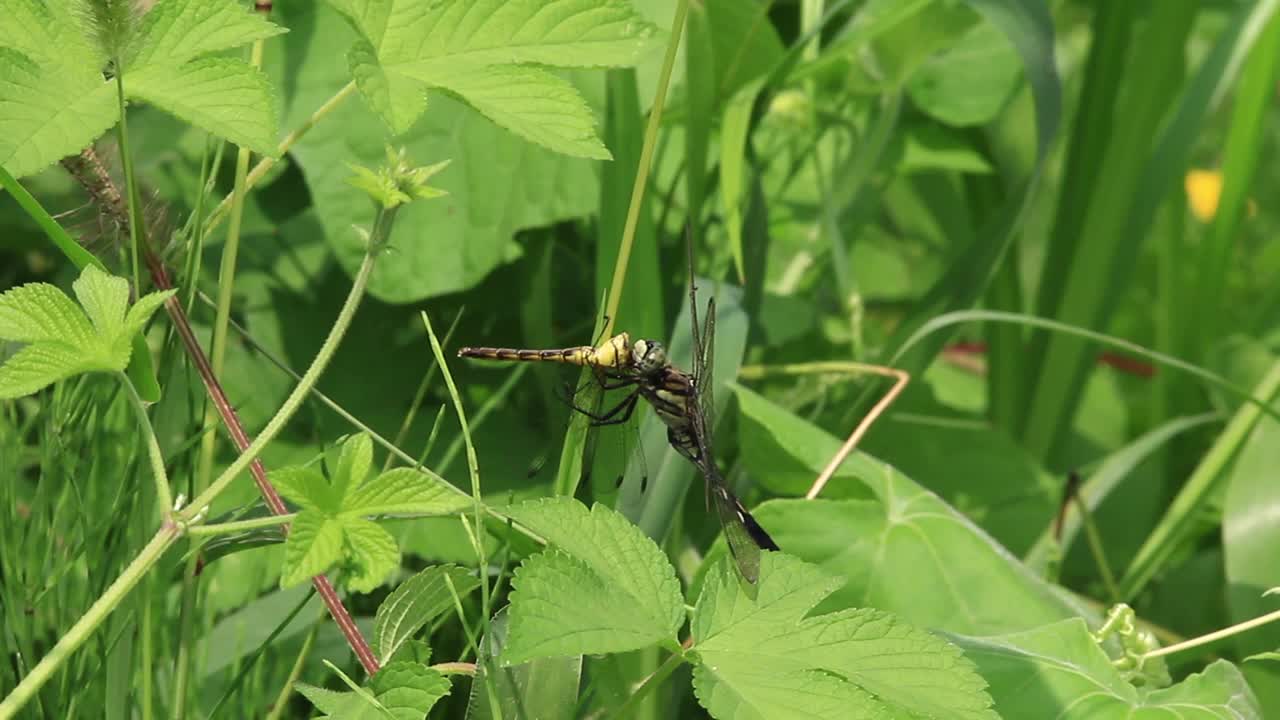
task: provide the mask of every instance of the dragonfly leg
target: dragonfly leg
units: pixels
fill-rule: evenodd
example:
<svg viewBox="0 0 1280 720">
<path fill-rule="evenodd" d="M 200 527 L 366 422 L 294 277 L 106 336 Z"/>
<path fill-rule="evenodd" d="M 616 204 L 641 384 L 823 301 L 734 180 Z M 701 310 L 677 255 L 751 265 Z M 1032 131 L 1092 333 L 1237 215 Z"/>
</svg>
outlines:
<svg viewBox="0 0 1280 720">
<path fill-rule="evenodd" d="M 599 416 L 591 416 L 593 420 L 592 425 L 596 427 L 626 423 L 631 416 L 637 404 L 639 397 L 639 392 L 633 392 L 612 409 Z"/>
</svg>

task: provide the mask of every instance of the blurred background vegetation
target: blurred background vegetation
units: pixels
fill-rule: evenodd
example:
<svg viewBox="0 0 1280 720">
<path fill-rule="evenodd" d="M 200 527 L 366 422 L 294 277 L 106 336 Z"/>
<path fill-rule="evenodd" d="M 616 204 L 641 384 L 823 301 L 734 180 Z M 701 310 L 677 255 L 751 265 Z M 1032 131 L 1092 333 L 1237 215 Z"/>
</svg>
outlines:
<svg viewBox="0 0 1280 720">
<path fill-rule="evenodd" d="M 748 504 L 804 493 L 834 442 L 778 429 L 783 415 L 843 438 L 888 384 L 873 376 L 767 374 L 772 366 L 838 360 L 893 364 L 913 373 L 911 385 L 859 446 L 949 502 L 1038 572 L 1055 572 L 1043 546 L 1070 471 L 1080 471 L 1108 570 L 1079 534 L 1065 548 L 1058 582 L 1101 605 L 1123 599 L 1170 638 L 1196 635 L 1273 609 L 1262 594 L 1277 578 L 1280 424 L 1268 419 L 1223 432 L 1250 407 L 1232 387 L 1270 403 L 1280 327 L 1280 216 L 1267 199 L 1279 183 L 1275 102 L 1280 31 L 1275 2 L 1239 0 L 821 2 L 708 1 L 694 5 L 666 108 L 615 327 L 680 345 L 687 342 L 685 228 L 692 227 L 703 290 L 721 298 L 720 376 L 724 403 L 716 437 L 721 464 Z M 466 488 L 461 437 L 417 316 L 422 309 L 451 334 L 448 345 L 551 347 L 589 343 L 612 276 L 662 48 L 635 70 L 566 73 L 596 109 L 612 163 L 571 159 L 528 144 L 443 94 L 432 94 L 426 116 L 400 142 L 419 163 L 453 160 L 435 182 L 451 196 L 407 209 L 321 391 L 367 425 Z M 148 487 L 127 411 L 109 381 L 90 377 L 0 408 L 1 565 L 7 595 L 24 601 L 4 602 L 5 643 L 34 655 L 81 613 L 143 539 Z M 368 199 L 345 183 L 349 163 L 377 163 L 389 138 L 383 124 L 355 97 L 319 121 L 247 199 L 232 319 L 245 329 L 229 346 L 223 384 L 251 434 L 269 418 L 294 382 L 276 363 L 301 372 L 327 332 L 363 249 L 353 228 L 373 217 Z M 316 638 L 307 669 L 346 650 L 310 605 L 268 650 L 289 662 L 262 662 L 239 676 L 258 644 L 306 592 L 277 590 L 278 547 L 229 554 L 208 566 L 199 611 L 205 645 L 198 682 L 206 707 L 233 685 L 243 712 L 255 715 L 279 685 L 304 637 Z M 485 490 L 497 501 L 549 492 L 569 414 L 555 394 L 572 372 L 454 364 L 469 409 Z M 627 506 L 635 520 L 659 515 L 674 554 L 705 547 L 717 530 L 687 472 L 677 482 L 635 428 L 601 434 L 579 497 Z M 351 30 L 324 3 L 278 2 L 274 19 L 290 32 L 267 45 L 266 66 L 281 94 L 282 128 L 292 131 L 347 83 Z M 181 227 L 198 202 L 201 160 L 215 156 L 216 142 L 147 106 L 129 108 L 145 202 L 158 227 Z M 181 563 L 151 578 L 135 612 L 118 614 L 51 693 L 78 691 L 119 709 L 141 644 L 173 642 L 171 588 Z M 163 446 L 180 484 L 192 475 L 204 390 L 172 347 L 159 364 L 164 400 L 155 412 Z M 75 274 L 13 202 L 0 202 L 0 289 L 39 279 L 66 286 Z M 23 181 L 35 196 L 118 272 L 125 248 L 65 170 L 54 168 Z M 307 460 L 354 427 L 313 401 L 262 457 L 269 468 Z M 473 560 L 456 522 L 435 520 L 400 524 L 409 563 Z M 951 315 L 972 309 L 1029 315 L 1115 336 L 1226 378 L 1216 385 L 1144 352 L 1104 345 L 1018 317 Z M 1280 631 L 1265 628 L 1175 661 L 1173 673 L 1276 648 Z M 1266 706 L 1280 715 L 1280 675 L 1251 662 L 1245 672 Z M 196 283 L 213 292 L 223 235 L 208 238 Z M 633 0 L 655 26 L 669 28 L 674 0 Z M 855 476 L 837 474 L 828 495 L 862 498 Z M 216 201 L 232 187 L 232 148 L 217 169 Z M 257 500 L 248 478 L 214 513 Z M 197 301 L 192 321 L 205 338 L 212 308 Z M 177 268 L 187 261 L 177 244 L 165 256 Z M 6 662 L 0 687 L 12 687 L 16 668 Z M 152 334 L 153 344 L 174 341 L 167 327 Z"/>
</svg>

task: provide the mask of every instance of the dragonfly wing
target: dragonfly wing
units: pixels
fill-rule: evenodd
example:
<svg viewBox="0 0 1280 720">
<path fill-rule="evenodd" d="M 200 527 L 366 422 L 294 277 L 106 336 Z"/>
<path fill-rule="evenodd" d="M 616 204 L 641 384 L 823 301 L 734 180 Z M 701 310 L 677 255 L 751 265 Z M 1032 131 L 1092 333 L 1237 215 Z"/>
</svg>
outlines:
<svg viewBox="0 0 1280 720">
<path fill-rule="evenodd" d="M 727 543 L 742 576 L 749 582 L 753 584 L 758 581 L 762 549 L 775 551 L 780 548 L 727 488 L 717 472 L 714 477 L 708 476 L 708 484 L 715 502 Z"/>
</svg>

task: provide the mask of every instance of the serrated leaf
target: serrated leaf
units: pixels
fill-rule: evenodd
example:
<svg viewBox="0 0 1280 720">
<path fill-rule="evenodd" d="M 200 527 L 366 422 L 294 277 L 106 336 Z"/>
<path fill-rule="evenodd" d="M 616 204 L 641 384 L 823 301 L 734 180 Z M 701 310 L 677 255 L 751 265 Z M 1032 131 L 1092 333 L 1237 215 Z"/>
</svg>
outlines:
<svg viewBox="0 0 1280 720">
<path fill-rule="evenodd" d="M 720 713 L 732 700 L 746 704 L 762 717 L 774 717 L 767 710 L 773 707 L 804 707 L 816 673 L 838 678 L 864 692 L 853 694 L 869 707 L 928 717 L 996 719 L 983 679 L 959 648 L 886 612 L 862 608 L 809 617 L 810 610 L 842 583 L 816 567 L 779 553 L 766 553 L 762 559 L 762 570 L 755 600 L 745 594 L 735 574 L 722 562 L 711 571 L 692 619 L 694 649 L 704 669 L 700 697 L 717 698 Z"/>
<path fill-rule="evenodd" d="M 126 92 L 130 97 L 141 99 L 189 123 L 263 155 L 275 157 L 276 151 L 278 112 L 274 89 L 264 74 L 241 60 L 232 58 L 210 57 L 172 66 L 161 64 L 145 66 L 124 77 Z"/>
<path fill-rule="evenodd" d="M 445 578 L 452 582 L 454 592 L 463 597 L 480 585 L 478 579 L 469 570 L 452 565 L 442 565 L 425 569 L 402 583 L 380 605 L 375 616 L 374 641 L 378 657 L 383 661 L 393 657 L 398 649 L 422 628 L 444 612 L 453 607 L 453 595 Z"/>
<path fill-rule="evenodd" d="M 399 565 L 399 550 L 394 538 L 389 532 L 374 522 L 357 518 L 343 517 L 341 521 L 343 537 L 353 554 L 354 568 L 347 581 L 348 587 L 358 592 L 369 592 L 378 587 L 391 571 Z"/>
<path fill-rule="evenodd" d="M 83 312 L 68 296 L 55 286 L 45 283 L 32 283 L 12 288 L 0 295 L 0 339 L 4 339 L 27 343 L 46 341 L 55 341 L 72 345 L 86 345 L 91 342 L 94 329 Z"/>
<path fill-rule="evenodd" d="M 0 399 L 10 399 L 24 396 L 38 391 L 55 382 L 80 373 L 104 368 L 95 367 L 86 362 L 86 358 L 79 349 L 66 344 L 47 342 L 22 348 L 0 367 Z"/>
<path fill-rule="evenodd" d="M 674 634 L 684 622 L 683 597 L 673 569 L 662 551 L 651 539 L 619 513 L 598 503 L 589 510 L 581 503 L 570 498 L 554 498 L 525 503 L 508 509 L 508 515 L 578 560 L 610 588 L 610 592 L 625 597 L 644 609 L 642 616 L 634 619 L 653 633 Z M 518 632 L 513 623 L 513 636 Z"/>
<path fill-rule="evenodd" d="M 31 57 L 7 48 L 0 48 L 0 163 L 13 175 L 20 178 L 41 170 L 65 156 L 78 152 L 116 123 L 119 109 L 113 85 L 104 81 L 92 66 L 81 66 L 69 69 L 51 65 L 40 65 Z"/>
<path fill-rule="evenodd" d="M 705 665 L 696 666 L 693 675 L 694 692 L 699 702 L 715 718 L 725 720 L 804 720 L 811 718 L 822 720 L 843 720 L 849 718 L 864 720 L 887 720 L 895 716 L 890 709 L 854 685 L 822 672 L 812 671 L 779 672 L 765 664 L 744 670 L 739 686 L 730 686 Z"/>
<path fill-rule="evenodd" d="M 374 676 L 371 687 L 378 701 L 398 719 L 411 720 L 421 720 L 439 700 L 449 694 L 451 687 L 449 680 L 436 670 L 409 662 L 392 662 L 385 666 Z"/>
<path fill-rule="evenodd" d="M 124 333 L 127 337 L 131 338 L 142 330 L 153 314 L 171 297 L 176 293 L 175 289 L 153 292 L 140 298 L 128 309 L 124 322 Z"/>
<path fill-rule="evenodd" d="M 123 333 L 124 321 L 127 310 L 129 294 L 129 283 L 123 278 L 110 275 L 95 266 L 90 265 L 85 268 L 81 274 L 72 284 L 73 291 L 98 334 L 109 341 L 114 341 Z"/>
<path fill-rule="evenodd" d="M 312 468 L 299 466 L 287 466 L 270 471 L 268 478 L 277 491 L 291 501 L 305 509 L 315 509 L 333 513 L 337 511 L 338 505 L 331 486 L 320 472 Z"/>
<path fill-rule="evenodd" d="M 407 70 L 405 74 L 454 93 L 493 122 L 533 142 L 563 154 L 592 159 L 611 160 L 612 156 L 595 132 L 595 119 L 589 107 L 575 88 L 562 78 L 537 68 L 521 66 L 468 67 L 452 68 L 445 72 L 435 71 L 431 74 Z"/>
<path fill-rule="evenodd" d="M 981 638 L 953 636 L 952 640 L 965 649 L 966 656 L 975 662 L 987 680 L 998 711 L 1004 717 L 1054 717 L 1066 720 L 1142 720 L 1172 717 L 1200 717 L 1238 720 L 1263 717 L 1261 708 L 1241 673 L 1233 664 L 1218 660 L 1203 670 L 1168 688 L 1146 692 L 1128 683 L 1096 643 L 1083 620 L 1076 618 L 1013 634 Z"/>
<path fill-rule="evenodd" d="M 412 468 L 402 467 L 389 470 L 351 492 L 343 508 L 344 512 L 357 513 L 361 515 L 393 514 L 436 515 L 452 514 L 472 506 L 471 498 L 458 492 L 443 479 L 431 473 Z"/>
<path fill-rule="evenodd" d="M 348 53 L 348 62 L 351 74 L 359 90 L 371 107 L 387 124 L 395 135 L 406 133 L 426 108 L 427 100 L 426 90 L 420 81 L 387 71 L 379 64 L 375 50 L 367 41 L 359 40 Z"/>
<path fill-rule="evenodd" d="M 163 0 L 156 3 L 143 17 L 126 53 L 126 78 L 134 67 L 149 64 L 178 64 L 190 59 L 284 33 L 285 29 L 268 21 L 249 6 L 230 0 Z"/>
<path fill-rule="evenodd" d="M 527 65 L 533 63 L 554 67 L 618 67 L 633 64 L 651 41 L 656 31 L 626 3 L 613 0 L 446 0 L 427 5 L 389 0 L 345 0 L 334 4 L 364 37 L 348 57 L 354 77 L 370 104 L 398 134 L 407 131 L 421 114 L 424 104 L 422 93 L 428 88 L 441 88 L 458 95 L 494 122 L 534 142 L 572 156 L 603 159 L 610 157 L 595 133 L 593 114 L 573 87 L 548 72 Z"/>
<path fill-rule="evenodd" d="M 635 597 L 621 592 L 584 562 L 558 549 L 552 549 L 528 558 L 514 573 L 510 611 L 510 633 L 503 661 L 504 665 L 519 664 L 533 659 L 631 651 L 674 639 L 677 628 L 665 624 Z"/>
<path fill-rule="evenodd" d="M 292 524 L 290 533 L 285 545 L 284 565 L 281 577 L 282 587 L 298 584 L 317 574 L 322 574 L 342 558 L 343 542 L 342 523 L 337 519 L 312 510 L 304 510 L 297 515 Z"/>
<path fill-rule="evenodd" d="M 372 441 L 366 433 L 361 433 L 347 437 L 342 444 L 337 463 L 332 475 L 335 493 L 345 507 L 347 497 L 353 489 L 360 487 L 369 473 L 372 463 Z"/>
<path fill-rule="evenodd" d="M 66 70 L 93 68 L 100 67 L 104 60 L 96 47 L 87 42 L 82 31 L 82 24 L 70 13 L 71 3 L 49 3 L 36 0 L 0 0 L 0 16 L 6 21 L 0 24 L 0 48 L 11 48 L 38 60 L 41 64 L 53 63 Z"/>
<path fill-rule="evenodd" d="M 379 51 L 383 63 L 446 67 L 534 63 L 560 67 L 619 67 L 633 64 L 651 43 L 657 31 L 627 3 L 620 0 L 442 0 L 424 8 L 420 3 L 400 0 L 350 1 L 336 4 L 345 15 L 356 20 L 356 27 Z"/>
</svg>

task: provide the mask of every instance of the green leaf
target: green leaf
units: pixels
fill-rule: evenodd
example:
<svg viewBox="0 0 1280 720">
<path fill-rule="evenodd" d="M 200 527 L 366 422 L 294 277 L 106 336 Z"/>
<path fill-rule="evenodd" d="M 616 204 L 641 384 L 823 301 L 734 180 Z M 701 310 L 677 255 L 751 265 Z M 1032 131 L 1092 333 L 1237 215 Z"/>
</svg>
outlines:
<svg viewBox="0 0 1280 720">
<path fill-rule="evenodd" d="M 449 694 L 451 687 L 449 680 L 436 670 L 410 662 L 392 662 L 385 666 L 374 676 L 371 687 L 378 701 L 398 719 L 409 720 L 421 720 L 440 699 Z"/>
<path fill-rule="evenodd" d="M 285 545 L 284 564 L 281 577 L 282 587 L 298 584 L 317 574 L 322 574 L 343 557 L 343 533 L 341 521 L 314 510 L 304 510 L 298 514 L 292 524 L 290 533 Z"/>
<path fill-rule="evenodd" d="M 1009 38 L 991 22 L 982 22 L 970 29 L 956 44 L 933 56 L 917 69 L 906 87 L 914 104 L 926 113 L 949 125 L 966 126 L 985 124 L 995 118 L 1017 87 L 1020 73 L 1018 56 Z"/>
<path fill-rule="evenodd" d="M 318 709 L 334 720 L 386 720 L 390 717 L 399 720 L 421 720 L 439 700 L 448 694 L 451 688 L 449 680 L 436 670 L 409 662 L 392 662 L 383 667 L 374 677 L 365 691 L 375 699 L 376 705 L 356 691 L 337 692 L 303 683 L 297 683 L 298 690 Z"/>
<path fill-rule="evenodd" d="M 364 519 L 343 517 L 341 521 L 342 533 L 347 546 L 352 552 L 347 566 L 350 573 L 347 582 L 348 587 L 358 592 L 369 592 L 378 587 L 393 570 L 399 566 L 400 559 L 399 550 L 394 537 L 378 524 Z"/>
<path fill-rule="evenodd" d="M 268 478 L 278 492 L 302 508 L 322 510 L 330 514 L 336 512 L 339 507 L 332 488 L 320 472 L 312 468 L 299 466 L 287 466 L 270 471 Z"/>
<path fill-rule="evenodd" d="M 79 308 L 55 286 L 36 284 L 12 289 L 0 296 L 0 337 L 30 343 L 0 368 L 0 397 L 17 397 L 35 392 L 56 381 L 84 372 L 121 372 L 129 365 L 133 337 L 140 325 L 125 322 L 128 298 L 128 284 L 124 279 L 111 276 L 90 264 L 72 285 L 84 308 Z M 144 320 L 148 310 L 171 295 L 173 291 L 155 294 L 135 317 Z"/>
<path fill-rule="evenodd" d="M 574 88 L 565 81 L 529 64 L 557 67 L 618 67 L 634 64 L 656 31 L 627 4 L 608 0 L 546 0 L 542 2 L 508 2 L 504 0 L 448 0 L 425 6 L 391 0 L 346 0 L 334 3 L 363 37 L 348 56 L 352 72 L 369 103 L 398 135 L 410 129 L 425 107 L 423 92 L 432 87 L 454 93 L 494 122 L 531 141 L 555 151 L 579 157 L 604 159 L 610 156 L 595 134 L 593 114 Z"/>
<path fill-rule="evenodd" d="M 42 343 L 22 348 L 0 367 L 0 399 L 10 399 L 32 394 L 55 382 L 80 373 L 103 368 L 94 367 L 86 362 L 80 350 L 70 345 L 59 343 Z"/>
<path fill-rule="evenodd" d="M 241 60 L 232 58 L 210 57 L 172 66 L 163 64 L 148 65 L 124 76 L 127 95 L 150 103 L 197 127 L 266 156 L 276 156 L 278 104 L 273 88 L 264 74 Z"/>
<path fill-rule="evenodd" d="M 126 79 L 135 67 L 160 64 L 175 65 L 200 56 L 240 46 L 253 41 L 269 38 L 287 32 L 284 28 L 271 23 L 250 7 L 231 0 L 163 0 L 156 3 L 143 17 L 126 53 Z"/>
<path fill-rule="evenodd" d="M 366 433 L 349 436 L 342 444 L 338 460 L 332 475 L 332 484 L 336 495 L 345 510 L 351 493 L 362 486 L 370 471 L 372 464 L 372 441 Z"/>
<path fill-rule="evenodd" d="M 452 91 L 468 104 L 496 124 L 530 141 L 560 153 L 589 159 L 610 160 L 612 156 L 596 134 L 594 117 L 588 105 L 573 86 L 563 79 L 544 70 L 522 66 L 496 66 L 498 67 L 457 68 L 431 75 L 417 74 L 412 76 L 430 85 Z"/>
<path fill-rule="evenodd" d="M 1096 643 L 1082 619 L 1071 619 L 1020 633 L 988 638 L 952 637 L 964 649 L 965 655 L 976 663 L 989 684 L 995 707 L 1002 717 L 1054 717 L 1070 720 L 1151 719 L 1172 717 L 1239 718 L 1262 718 L 1256 699 L 1236 667 L 1220 660 L 1173 686 L 1149 692 L 1138 689 L 1125 680 Z"/>
<path fill-rule="evenodd" d="M 509 509 L 509 516 L 548 540 L 553 549 L 528 559 L 516 572 L 511 607 L 511 628 L 504 663 L 515 664 L 534 658 L 632 650 L 660 642 L 673 642 L 683 619 L 683 602 L 673 570 L 658 546 L 620 514 L 599 504 L 590 510 L 571 498 L 557 498 L 526 503 Z"/>
<path fill-rule="evenodd" d="M 342 511 L 364 515 L 393 514 L 428 515 L 449 515 L 473 506 L 469 496 L 460 493 L 442 478 L 428 471 L 405 467 L 392 469 L 350 492 Z"/>
<path fill-rule="evenodd" d="M 461 598 L 479 586 L 479 581 L 470 570 L 453 565 L 440 565 L 425 569 L 399 585 L 378 608 L 374 624 L 374 645 L 379 659 L 384 662 L 393 657 L 399 648 L 422 628 L 454 605 L 454 591 Z"/>
<path fill-rule="evenodd" d="M 125 335 L 131 338 L 141 332 L 154 313 L 177 291 L 169 290 L 149 293 L 138 299 L 128 310 L 125 317 L 123 330 Z"/>
<path fill-rule="evenodd" d="M 75 346 L 84 346 L 92 342 L 94 329 L 84 314 L 68 296 L 55 286 L 44 283 L 32 283 L 12 288 L 0 295 L 0 338 L 25 343 L 55 341 Z"/>
<path fill-rule="evenodd" d="M 36 173 L 65 156 L 79 152 L 116 123 L 119 109 L 113 85 L 105 82 L 93 66 L 63 67 L 39 64 L 31 57 L 7 48 L 0 47 L 0 162 L 10 173 L 19 178 Z"/>
<path fill-rule="evenodd" d="M 847 610 L 823 615 L 809 615 L 816 604 L 842 583 L 816 567 L 778 553 L 767 553 L 762 559 L 762 570 L 756 599 L 749 598 L 727 563 L 719 563 L 710 573 L 692 620 L 693 649 L 699 660 L 696 678 L 699 699 L 716 717 L 788 717 L 780 708 L 792 708 L 791 713 L 809 710 L 804 698 L 812 692 L 823 698 L 824 716 L 844 717 L 890 716 L 889 709 L 922 717 L 995 718 L 983 680 L 955 646 L 882 611 L 870 609 Z M 839 715 L 840 701 L 852 703 Z"/>
<path fill-rule="evenodd" d="M 88 266 L 72 284 L 76 296 L 99 336 L 112 343 L 123 335 L 124 321 L 127 310 L 129 294 L 129 284 L 124 278 L 112 276 L 93 266 Z"/>
</svg>

